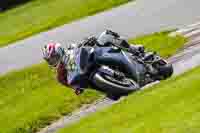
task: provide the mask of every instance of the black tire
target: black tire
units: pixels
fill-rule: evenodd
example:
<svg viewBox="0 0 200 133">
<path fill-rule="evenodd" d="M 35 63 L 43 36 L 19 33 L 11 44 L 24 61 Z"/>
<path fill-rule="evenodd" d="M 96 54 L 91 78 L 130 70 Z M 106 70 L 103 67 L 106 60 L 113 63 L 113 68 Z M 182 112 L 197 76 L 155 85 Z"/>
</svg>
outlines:
<svg viewBox="0 0 200 133">
<path fill-rule="evenodd" d="M 126 95 L 139 89 L 139 85 L 134 81 L 130 79 L 127 78 L 127 83 L 119 83 L 111 81 L 107 76 L 108 75 L 106 75 L 102 73 L 98 72 L 95 74 L 94 75 L 92 79 L 93 84 L 102 91 L 107 93 L 107 94 L 111 96 L 115 96 L 119 97 L 125 95 Z"/>
<path fill-rule="evenodd" d="M 172 76 L 173 72 L 173 66 L 171 64 L 167 64 L 163 66 L 159 66 L 158 71 L 159 71 L 159 75 L 162 75 L 164 79 L 166 79 Z"/>
<path fill-rule="evenodd" d="M 0 12 L 6 11 L 5 10 L 5 8 L 4 7 L 0 7 Z"/>
<path fill-rule="evenodd" d="M 119 95 L 114 94 L 116 95 L 112 94 L 109 94 L 108 92 L 107 97 L 108 98 L 115 101 L 119 100 L 121 96 Z"/>
</svg>

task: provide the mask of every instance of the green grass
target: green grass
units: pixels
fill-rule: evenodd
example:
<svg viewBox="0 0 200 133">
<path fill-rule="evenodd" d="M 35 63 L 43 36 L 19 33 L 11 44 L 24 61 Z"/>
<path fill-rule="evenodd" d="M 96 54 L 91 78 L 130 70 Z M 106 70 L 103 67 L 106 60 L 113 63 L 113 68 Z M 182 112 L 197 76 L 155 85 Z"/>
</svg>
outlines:
<svg viewBox="0 0 200 133">
<path fill-rule="evenodd" d="M 150 35 L 146 35 L 138 37 L 135 38 L 130 40 L 130 44 L 131 43 L 141 44 L 144 45 L 147 50 L 150 51 L 154 51 L 158 52 L 161 56 L 166 58 L 171 56 L 177 52 L 180 48 L 182 48 L 185 43 L 186 43 L 187 39 L 181 36 L 170 37 L 167 35 L 171 32 L 170 31 L 166 31 L 164 32 L 160 32 L 154 33 Z"/>
<path fill-rule="evenodd" d="M 23 5 L 13 9 L 9 10 L 8 11 L 4 13 L 0 13 L 0 47 L 8 45 L 8 44 L 17 40 L 22 39 L 26 37 L 45 30 L 67 23 L 85 16 L 92 15 L 96 13 L 127 2 L 131 0 L 104 0 L 102 3 L 102 0 L 33 0 Z"/>
<path fill-rule="evenodd" d="M 199 133 L 200 127 L 200 90 L 199 86 L 200 78 L 200 67 L 195 69 L 177 77 L 171 79 L 163 82 L 143 91 L 136 92 L 128 97 L 123 101 L 115 105 L 100 112 L 95 113 L 88 117 L 83 119 L 75 124 L 69 126 L 61 130 L 57 133 L 68 133 L 66 132 L 81 133 L 87 132 L 90 133 Z"/>
<path fill-rule="evenodd" d="M 7 74 L 0 77 L 0 129 L 0 133 L 31 133 L 38 129 L 47 125 L 53 121 L 69 113 L 70 113 L 84 104 L 90 103 L 103 96 L 95 91 L 89 90 L 78 98 L 72 90 L 63 86 L 58 84 L 54 78 L 55 74 L 52 70 L 48 69 L 47 65 L 42 63 L 16 72 L 12 72 Z M 153 37 L 152 42 L 157 43 L 158 40 L 161 45 L 165 43 L 161 41 L 155 36 L 162 34 L 162 38 L 169 38 L 170 45 L 180 46 L 177 42 L 184 44 L 184 42 L 182 37 L 168 37 L 167 34 L 159 33 L 150 35 L 146 35 L 143 39 L 149 38 Z M 167 49 L 158 49 L 161 53 Z M 148 40 L 145 44 L 151 45 Z M 141 40 L 140 38 L 135 40 Z M 161 40 L 166 41 L 165 39 Z"/>
<path fill-rule="evenodd" d="M 84 104 L 87 104 L 92 102 L 101 96 L 100 94 L 94 91 L 89 90 L 81 96 L 76 96 L 72 90 L 68 88 L 62 86 L 57 83 L 54 77 L 54 72 L 48 69 L 48 66 L 44 64 L 40 64 L 23 70 L 18 72 L 13 72 L 0 77 L 0 115 L 1 113 L 0 120 L 0 133 L 30 133 L 36 131 L 38 128 L 46 126 L 51 121 L 59 118 L 62 116 L 72 112 L 74 110 Z"/>
</svg>

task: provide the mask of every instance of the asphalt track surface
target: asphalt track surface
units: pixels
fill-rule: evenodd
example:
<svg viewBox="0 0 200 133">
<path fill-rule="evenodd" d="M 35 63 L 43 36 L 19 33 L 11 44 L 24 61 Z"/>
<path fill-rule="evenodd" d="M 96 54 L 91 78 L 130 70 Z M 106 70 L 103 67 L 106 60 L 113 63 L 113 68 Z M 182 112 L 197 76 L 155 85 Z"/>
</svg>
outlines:
<svg viewBox="0 0 200 133">
<path fill-rule="evenodd" d="M 168 59 L 168 61 L 172 64 L 173 64 L 174 71 L 174 75 L 172 76 L 176 76 L 181 74 L 191 69 L 200 65 L 200 22 L 198 25 L 190 27 L 188 27 L 185 29 L 187 30 L 183 29 L 180 30 L 181 32 L 178 31 L 178 32 L 182 34 L 190 39 L 188 43 L 189 44 L 186 44 L 184 49 L 179 52 L 179 53 Z M 101 110 L 116 103 L 117 103 L 124 99 L 123 98 L 117 101 L 114 101 L 107 98 L 105 98 L 97 101 L 92 104 L 83 106 L 83 107 L 78 110 L 74 112 L 70 115 L 68 115 L 55 122 L 43 129 L 39 132 L 37 133 L 57 133 L 55 132 L 62 128 L 63 128 L 68 125 L 69 125 L 78 121 L 82 118 L 86 117 L 92 113 L 96 112 L 97 110 Z M 145 89 L 154 84 L 159 83 L 157 82 L 150 84 L 140 89 Z M 182 31 L 184 30 L 185 31 L 187 31 L 184 34 Z"/>
<path fill-rule="evenodd" d="M 113 9 L 93 16 L 87 17 L 75 22 L 54 29 L 47 32 L 44 32 L 34 36 L 21 41 L 19 41 L 8 46 L 9 47 L 0 48 L 0 74 L 3 74 L 12 70 L 20 69 L 30 65 L 38 63 L 42 61 L 41 47 L 50 40 L 57 41 L 66 45 L 70 42 L 78 41 L 87 36 L 100 33 L 106 29 L 111 29 L 119 33 L 127 38 L 142 34 L 152 33 L 153 32 L 167 29 L 178 28 L 191 23 L 198 21 L 200 18 L 200 7 L 199 9 L 200 1 L 198 0 L 138 0 L 129 3 Z"/>
</svg>

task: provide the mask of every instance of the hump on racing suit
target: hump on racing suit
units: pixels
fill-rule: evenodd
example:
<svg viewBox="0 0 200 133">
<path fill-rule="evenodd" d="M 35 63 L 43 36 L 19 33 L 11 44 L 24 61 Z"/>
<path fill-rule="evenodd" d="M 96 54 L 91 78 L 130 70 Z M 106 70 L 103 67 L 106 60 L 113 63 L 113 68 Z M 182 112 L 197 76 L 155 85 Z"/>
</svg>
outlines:
<svg viewBox="0 0 200 133">
<path fill-rule="evenodd" d="M 67 49 L 65 53 L 66 53 L 66 56 L 64 56 L 57 70 L 58 77 L 57 75 L 58 81 L 67 86 L 71 86 L 74 90 L 85 88 L 89 87 L 88 86 L 88 76 L 87 67 L 85 69 L 84 66 L 90 66 L 89 64 L 93 64 L 87 61 L 90 60 L 90 55 L 93 49 L 95 48 L 92 46 L 96 45 L 100 47 L 112 47 L 113 44 L 116 44 L 123 47 L 130 48 L 134 47 L 132 48 L 135 50 L 133 51 L 138 50 L 133 46 L 130 47 L 130 46 L 126 40 L 121 38 L 118 34 L 112 31 L 108 30 L 106 30 L 97 37 L 90 37 L 77 45 L 70 45 Z M 86 46 L 85 48 L 81 46 Z M 83 65 L 83 64 L 87 64 L 87 65 Z M 91 47 L 86 47 L 89 46 Z"/>
</svg>

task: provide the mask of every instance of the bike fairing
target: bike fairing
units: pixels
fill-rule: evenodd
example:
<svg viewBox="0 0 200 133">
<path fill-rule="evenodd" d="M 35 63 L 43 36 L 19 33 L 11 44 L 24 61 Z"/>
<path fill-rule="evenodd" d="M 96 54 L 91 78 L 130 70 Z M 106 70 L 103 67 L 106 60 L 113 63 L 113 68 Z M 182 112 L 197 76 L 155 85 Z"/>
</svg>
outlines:
<svg viewBox="0 0 200 133">
<path fill-rule="evenodd" d="M 76 48 L 72 50 L 68 56 L 68 62 L 67 60 L 65 67 L 66 65 L 67 75 L 67 83 L 75 89 L 80 89 L 87 88 L 89 84 L 89 78 L 86 72 L 83 71 L 83 68 L 81 68 L 81 56 L 84 56 L 80 54 L 83 51 L 87 51 L 90 57 L 91 55 L 95 58 L 89 62 L 86 60 L 90 60 L 87 58 L 86 57 L 84 61 L 82 57 L 82 62 L 85 62 L 96 65 L 95 64 L 95 63 L 104 64 L 109 64 L 107 65 L 114 63 L 114 65 L 118 65 L 125 66 L 127 70 L 125 71 L 128 73 L 130 73 L 130 75 L 138 75 L 137 71 L 134 69 L 136 68 L 133 63 L 131 67 L 128 62 L 125 58 L 123 54 L 120 52 L 113 52 L 114 49 L 111 47 L 95 48 L 93 52 L 91 54 L 91 48 L 83 47 L 81 48 Z M 87 67 L 87 66 L 88 65 L 84 66 Z"/>
<path fill-rule="evenodd" d="M 86 51 L 86 55 L 87 53 L 89 56 L 93 54 L 94 57 L 94 55 L 97 57 L 105 57 L 105 55 L 111 56 L 113 55 L 110 55 L 109 51 L 116 51 L 112 45 L 110 45 L 110 47 L 102 45 L 102 48 L 101 46 L 99 47 L 92 48 L 95 51 L 91 52 L 91 48 L 92 47 L 70 47 L 70 49 L 66 50 L 66 56 L 64 56 L 62 61 L 60 65 L 58 67 L 58 71 L 59 71 L 57 75 L 59 81 L 63 84 L 67 86 L 71 86 L 75 91 L 75 93 L 78 89 L 78 91 L 88 87 L 89 83 L 89 77 L 87 73 L 81 67 L 81 62 L 85 62 L 84 61 L 87 63 L 83 63 L 85 68 L 86 66 L 87 68 L 88 63 L 92 64 L 93 62 L 95 65 L 95 62 L 101 61 L 96 58 L 89 62 L 87 61 L 89 60 L 88 57 L 82 59 L 81 54 L 82 51 Z M 103 40 L 104 43 L 106 43 L 107 33 L 108 32 L 103 32 L 100 37 L 99 42 Z M 109 38 L 108 43 L 112 43 L 109 41 L 114 41 L 115 38 L 114 37 L 110 39 Z M 119 51 L 115 53 L 116 56 L 118 53 L 120 57 L 121 52 L 120 51 L 122 50 L 117 50 Z M 133 47 L 134 52 L 135 50 L 135 49 L 132 45 L 131 48 Z"/>
</svg>

